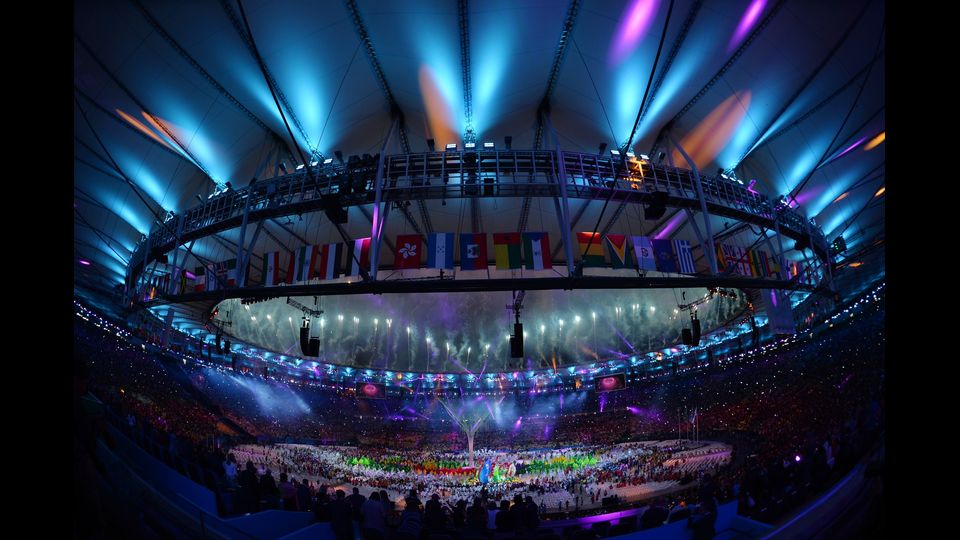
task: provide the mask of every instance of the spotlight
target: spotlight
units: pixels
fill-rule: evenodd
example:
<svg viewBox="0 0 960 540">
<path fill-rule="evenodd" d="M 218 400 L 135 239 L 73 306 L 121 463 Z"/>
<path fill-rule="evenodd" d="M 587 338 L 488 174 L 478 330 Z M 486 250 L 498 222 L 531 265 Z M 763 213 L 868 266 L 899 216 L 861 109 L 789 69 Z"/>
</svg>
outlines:
<svg viewBox="0 0 960 540">
<path fill-rule="evenodd" d="M 303 164 L 298 164 L 295 169 L 297 170 L 301 170 L 303 169 L 305 165 Z"/>
<path fill-rule="evenodd" d="M 435 150 L 435 140 L 432 138 L 426 140 L 427 144 L 427 145 L 430 152 L 434 152 Z"/>
<path fill-rule="evenodd" d="M 326 158 L 323 162 L 324 165 L 327 165 L 332 164 L 333 160 L 333 158 Z"/>
<path fill-rule="evenodd" d="M 614 157 L 618 157 L 621 155 L 619 150 L 613 149 L 611 149 L 610 152 L 611 156 Z"/>
<path fill-rule="evenodd" d="M 599 144 L 599 149 L 598 154 L 600 155 L 604 154 L 608 146 L 606 142 L 603 142 Z"/>
<path fill-rule="evenodd" d="M 476 148 L 476 143 L 474 142 L 468 142 L 463 146 L 468 150 L 472 150 Z"/>
<path fill-rule="evenodd" d="M 483 148 L 486 149 L 495 149 L 495 144 L 492 142 L 484 142 L 483 144 Z"/>
<path fill-rule="evenodd" d="M 343 155 L 341 150 L 336 150 L 334 154 L 339 163 L 343 164 Z"/>
<path fill-rule="evenodd" d="M 456 143 L 448 143 L 445 148 L 447 152 L 453 152 L 457 151 L 458 148 Z"/>
<path fill-rule="evenodd" d="M 505 148 L 508 150 L 512 149 L 512 136 L 504 136 Z"/>
<path fill-rule="evenodd" d="M 281 161 L 278 166 L 281 171 L 285 173 L 287 172 L 287 169 L 285 163 Z"/>
</svg>

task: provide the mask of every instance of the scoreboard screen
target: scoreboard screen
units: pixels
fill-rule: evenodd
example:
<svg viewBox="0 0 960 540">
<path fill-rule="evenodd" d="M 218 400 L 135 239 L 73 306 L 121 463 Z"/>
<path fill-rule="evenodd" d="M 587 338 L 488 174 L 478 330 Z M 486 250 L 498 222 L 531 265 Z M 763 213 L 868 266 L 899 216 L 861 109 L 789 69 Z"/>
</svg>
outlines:
<svg viewBox="0 0 960 540">
<path fill-rule="evenodd" d="M 621 390 L 626 388 L 625 374 L 615 374 L 613 375 L 605 375 L 594 378 L 595 388 L 597 392 L 605 392 Z"/>
<path fill-rule="evenodd" d="M 364 382 L 358 382 L 356 385 L 356 394 L 358 398 L 373 399 L 386 399 L 386 393 L 384 384 Z"/>
</svg>

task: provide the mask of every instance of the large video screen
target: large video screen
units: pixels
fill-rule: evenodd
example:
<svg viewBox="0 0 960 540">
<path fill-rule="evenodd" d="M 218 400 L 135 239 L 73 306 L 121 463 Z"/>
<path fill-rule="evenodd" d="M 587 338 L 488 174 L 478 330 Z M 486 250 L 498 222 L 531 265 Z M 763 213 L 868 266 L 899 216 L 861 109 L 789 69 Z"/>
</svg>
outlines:
<svg viewBox="0 0 960 540">
<path fill-rule="evenodd" d="M 386 399 L 385 384 L 362 382 L 358 382 L 356 385 L 356 394 L 358 398 L 375 399 Z"/>
<path fill-rule="evenodd" d="M 594 379 L 595 389 L 598 392 L 606 392 L 626 389 L 626 384 L 625 375 L 621 373 L 622 374 L 618 374 L 599 376 Z"/>
</svg>

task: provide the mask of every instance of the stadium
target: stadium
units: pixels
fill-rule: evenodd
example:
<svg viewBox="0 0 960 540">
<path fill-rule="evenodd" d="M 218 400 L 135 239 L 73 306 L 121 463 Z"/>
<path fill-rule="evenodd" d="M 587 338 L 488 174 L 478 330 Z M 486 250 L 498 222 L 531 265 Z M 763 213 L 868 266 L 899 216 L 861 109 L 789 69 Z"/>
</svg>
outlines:
<svg viewBox="0 0 960 540">
<path fill-rule="evenodd" d="M 76 5 L 74 33 L 74 362 L 75 538 L 314 538 L 378 540 L 790 538 L 879 536 L 886 532 L 882 508 L 885 443 L 885 6 L 880 2 L 641 0 L 334 2 L 124 2 L 96 0 Z"/>
</svg>

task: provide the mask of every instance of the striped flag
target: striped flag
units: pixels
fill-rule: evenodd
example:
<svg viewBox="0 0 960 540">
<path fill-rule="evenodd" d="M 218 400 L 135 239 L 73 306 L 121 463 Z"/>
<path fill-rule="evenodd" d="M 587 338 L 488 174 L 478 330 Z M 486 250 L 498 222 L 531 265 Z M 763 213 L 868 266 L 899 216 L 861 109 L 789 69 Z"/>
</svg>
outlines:
<svg viewBox="0 0 960 540">
<path fill-rule="evenodd" d="M 294 267 L 294 282 L 301 283 L 309 281 L 312 277 L 313 271 L 318 253 L 319 246 L 315 245 L 306 245 L 301 247 L 296 251 Z"/>
<path fill-rule="evenodd" d="M 549 250 L 550 246 L 547 232 L 523 232 L 524 250 L 526 258 L 526 269 L 531 270 L 543 270 L 552 268 L 552 264 Z"/>
<path fill-rule="evenodd" d="M 238 279 L 237 259 L 233 258 L 226 261 L 221 262 L 218 268 L 218 273 L 223 279 L 227 286 L 236 286 Z"/>
<path fill-rule="evenodd" d="M 725 251 L 724 246 L 720 244 L 716 244 L 716 256 L 717 270 L 722 273 L 727 267 L 727 259 Z"/>
<path fill-rule="evenodd" d="M 454 267 L 454 233 L 430 233 L 428 236 L 428 246 L 427 251 L 428 257 L 427 268 L 448 269 L 452 270 Z"/>
<path fill-rule="evenodd" d="M 668 272 L 675 273 L 678 271 L 675 257 L 672 248 L 670 240 L 664 239 L 654 239 L 652 243 L 656 259 L 658 270 L 662 272 Z"/>
<path fill-rule="evenodd" d="M 734 247 L 736 248 L 738 255 L 738 265 L 740 270 L 740 274 L 747 277 L 751 276 L 751 269 L 750 265 L 749 254 L 747 250 L 738 246 Z"/>
<path fill-rule="evenodd" d="M 579 244 L 583 267 L 605 267 L 605 262 L 599 232 L 576 232 L 577 238 Z"/>
<path fill-rule="evenodd" d="M 461 233 L 460 238 L 460 260 L 461 270 L 470 270 L 487 269 L 487 246 L 486 233 Z"/>
<path fill-rule="evenodd" d="M 280 262 L 279 258 L 280 254 L 277 250 L 277 252 L 264 253 L 263 258 L 263 266 L 262 270 L 263 280 L 263 285 L 267 287 L 277 286 L 280 282 L 279 271 Z"/>
<path fill-rule="evenodd" d="M 294 253 L 288 253 L 288 264 L 285 276 L 282 282 L 288 284 L 294 284 L 295 268 L 295 260 L 296 258 Z"/>
<path fill-rule="evenodd" d="M 766 252 L 762 250 L 759 250 L 760 268 L 760 276 L 767 279 L 771 274 L 771 269 L 770 260 Z"/>
<path fill-rule="evenodd" d="M 676 256 L 679 263 L 681 273 L 691 274 L 696 273 L 690 242 L 686 240 L 674 240 L 673 245 Z"/>
<path fill-rule="evenodd" d="M 611 235 L 609 234 L 604 236 L 604 242 L 607 246 L 611 260 L 611 264 L 613 268 L 630 268 L 631 266 L 627 253 L 628 249 L 628 243 L 625 235 Z"/>
<path fill-rule="evenodd" d="M 493 238 L 495 253 L 496 268 L 499 270 L 514 269 L 519 269 L 522 263 L 521 248 L 521 237 L 520 233 L 512 232 L 514 233 L 494 233 Z"/>
<path fill-rule="evenodd" d="M 318 264 L 316 266 L 317 270 L 315 275 L 323 280 L 339 278 L 341 274 L 341 261 L 344 243 L 330 243 L 322 245 L 319 254 Z"/>
<path fill-rule="evenodd" d="M 216 263 L 212 263 L 204 268 L 205 272 L 205 276 L 206 288 L 205 290 L 209 291 L 213 291 L 222 288 L 216 277 L 217 276 Z"/>
<path fill-rule="evenodd" d="M 648 270 L 656 270 L 656 259 L 651 242 L 649 237 L 645 236 L 632 236 L 633 241 L 634 251 L 639 269 Z"/>
<path fill-rule="evenodd" d="M 201 292 L 205 291 L 206 282 L 205 275 L 205 267 L 201 266 L 195 268 L 196 281 L 194 287 L 194 292 Z"/>
<path fill-rule="evenodd" d="M 751 274 L 754 277 L 760 277 L 764 275 L 762 269 L 762 265 L 759 250 L 752 249 L 748 251 Z"/>
<path fill-rule="evenodd" d="M 369 270 L 370 264 L 370 255 L 371 237 L 357 239 L 348 245 L 346 260 L 346 275 L 351 276 L 359 276 L 361 267 Z"/>
<path fill-rule="evenodd" d="M 412 235 L 397 235 L 396 250 L 394 269 L 417 269 L 420 265 L 422 249 L 422 237 L 417 233 Z"/>
</svg>

